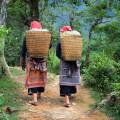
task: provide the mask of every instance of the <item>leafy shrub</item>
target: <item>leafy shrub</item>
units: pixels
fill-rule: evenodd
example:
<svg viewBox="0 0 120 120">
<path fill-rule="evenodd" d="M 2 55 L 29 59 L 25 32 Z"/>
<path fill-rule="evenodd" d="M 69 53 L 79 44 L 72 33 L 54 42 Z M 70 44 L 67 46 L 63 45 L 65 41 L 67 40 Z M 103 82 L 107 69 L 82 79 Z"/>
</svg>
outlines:
<svg viewBox="0 0 120 120">
<path fill-rule="evenodd" d="M 115 69 L 115 72 L 113 76 L 114 82 L 117 83 L 119 82 L 120 84 L 120 62 L 116 63 L 115 61 L 114 65 Z"/>
<path fill-rule="evenodd" d="M 17 120 L 18 116 L 18 114 L 19 113 L 15 112 L 11 114 L 10 115 L 5 112 L 5 108 L 8 107 L 15 109 L 21 109 L 22 105 L 23 105 L 23 101 L 21 101 L 20 85 L 21 84 L 16 84 L 16 82 L 9 78 L 5 76 L 1 76 L 3 77 L 0 79 L 0 120 Z"/>
<path fill-rule="evenodd" d="M 112 89 L 114 91 L 114 93 L 116 93 L 115 95 L 116 95 L 116 97 L 118 102 L 116 102 L 116 105 L 111 108 L 109 107 L 109 108 L 107 108 L 107 111 L 110 113 L 110 115 L 115 116 L 115 120 L 119 120 L 119 115 L 120 115 L 120 102 L 119 101 L 120 100 L 120 81 L 119 81 L 119 83 L 114 83 L 112 84 Z M 120 79 L 119 79 L 120 80 Z"/>
<path fill-rule="evenodd" d="M 23 40 L 22 34 L 19 28 L 11 28 L 11 30 L 8 35 L 6 40 L 5 41 L 5 55 L 7 63 L 11 66 L 19 65 L 20 53 L 22 44 L 22 40 Z"/>
<path fill-rule="evenodd" d="M 114 53 L 113 55 L 114 59 L 116 62 L 120 61 L 120 49 L 117 49 Z"/>
<path fill-rule="evenodd" d="M 51 48 L 50 52 L 49 50 L 48 61 L 48 69 L 50 72 L 58 74 L 59 72 L 59 60 L 56 56 L 55 49 L 53 48 Z"/>
<path fill-rule="evenodd" d="M 2 67 L 0 67 L 0 79 L 2 77 L 3 71 L 2 72 Z"/>
<path fill-rule="evenodd" d="M 88 68 L 84 69 L 84 75 L 83 75 L 86 85 L 87 85 L 94 88 L 99 91 L 101 92 L 105 92 L 110 91 L 111 87 L 110 89 L 110 86 L 114 79 L 112 78 L 114 77 L 113 74 L 115 73 L 114 62 L 105 55 L 103 54 L 95 54 L 93 57 L 91 62 Z"/>
<path fill-rule="evenodd" d="M 4 36 L 5 38 L 6 33 L 8 33 L 8 31 L 4 26 L 0 26 L 0 55 L 3 55 L 4 53 L 4 47 L 5 41 Z"/>
<path fill-rule="evenodd" d="M 112 107 L 106 106 L 105 106 L 103 111 L 109 116 L 112 117 L 114 117 L 114 120 L 120 120 L 120 103 L 118 103 L 118 104 Z"/>
</svg>

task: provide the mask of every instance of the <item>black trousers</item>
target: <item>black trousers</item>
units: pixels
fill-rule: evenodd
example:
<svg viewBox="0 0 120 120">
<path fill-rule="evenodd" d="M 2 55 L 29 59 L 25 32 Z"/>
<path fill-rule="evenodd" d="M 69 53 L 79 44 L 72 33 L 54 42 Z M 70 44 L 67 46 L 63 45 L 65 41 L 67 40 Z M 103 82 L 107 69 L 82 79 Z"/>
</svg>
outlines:
<svg viewBox="0 0 120 120">
<path fill-rule="evenodd" d="M 65 96 L 66 95 L 71 96 L 71 94 L 75 94 L 77 92 L 76 87 L 77 86 L 68 86 L 60 85 L 60 96 Z"/>
<path fill-rule="evenodd" d="M 39 93 L 44 92 L 45 88 L 43 87 L 38 87 L 34 88 L 29 88 L 28 91 L 28 95 L 32 95 L 34 93 Z"/>
</svg>

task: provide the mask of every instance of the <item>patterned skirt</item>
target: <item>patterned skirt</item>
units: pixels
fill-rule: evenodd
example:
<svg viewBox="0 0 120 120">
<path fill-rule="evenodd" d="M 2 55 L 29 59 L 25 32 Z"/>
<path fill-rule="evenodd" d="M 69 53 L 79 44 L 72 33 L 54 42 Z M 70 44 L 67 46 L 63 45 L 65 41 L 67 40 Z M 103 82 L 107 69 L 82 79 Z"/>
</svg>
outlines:
<svg viewBox="0 0 120 120">
<path fill-rule="evenodd" d="M 78 67 L 77 66 L 75 61 L 71 62 L 73 61 L 68 62 L 61 60 L 60 69 L 60 83 L 59 81 L 60 85 L 71 86 L 81 85 L 80 84 L 80 68 Z"/>
<path fill-rule="evenodd" d="M 34 61 L 30 59 L 27 60 L 26 71 L 26 78 L 25 87 L 28 88 L 44 87 L 45 87 L 47 80 L 47 70 L 46 69 L 42 70 L 38 69 L 35 69 L 40 67 L 37 65 L 42 65 L 41 66 L 46 64 L 46 62 L 44 61 L 38 61 L 40 62 L 36 61 L 38 62 L 36 63 L 40 63 L 38 64 L 35 63 L 37 62 Z M 34 68 L 32 67 L 35 66 Z"/>
</svg>

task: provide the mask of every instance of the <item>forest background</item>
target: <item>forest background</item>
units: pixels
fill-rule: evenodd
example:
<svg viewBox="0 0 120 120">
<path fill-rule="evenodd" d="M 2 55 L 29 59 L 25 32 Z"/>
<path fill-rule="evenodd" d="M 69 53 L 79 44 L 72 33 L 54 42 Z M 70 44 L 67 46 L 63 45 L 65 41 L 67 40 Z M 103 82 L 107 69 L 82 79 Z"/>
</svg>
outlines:
<svg viewBox="0 0 120 120">
<path fill-rule="evenodd" d="M 48 68 L 51 73 L 59 74 L 59 60 L 56 56 L 55 51 L 59 36 L 59 28 L 65 25 L 70 25 L 74 29 L 80 32 L 82 36 L 83 40 L 83 51 L 82 56 L 80 61 L 81 65 L 80 70 L 81 68 L 81 74 L 85 82 L 85 85 L 89 87 L 98 92 L 100 97 L 99 101 L 108 94 L 114 92 L 116 97 L 120 98 L 120 94 L 118 94 L 120 90 L 120 1 L 118 0 L 10 0 L 6 0 L 7 2 L 4 7 L 6 7 L 5 11 L 1 11 L 1 17 L 3 13 L 6 15 L 5 28 L 1 24 L 0 31 L 0 55 L 4 54 L 6 61 L 9 66 L 19 66 L 20 57 L 20 53 L 23 41 L 25 35 L 25 31 L 29 28 L 26 27 L 30 17 L 38 18 L 42 22 L 43 28 L 47 28 L 52 34 L 52 47 L 47 58 L 48 62 Z M 112 116 L 119 116 L 120 112 L 120 102 L 111 107 L 105 106 L 105 111 L 109 111 Z M 5 72 L 1 64 L 0 72 L 1 81 Z M 1 6 L 4 0 L 1 0 L 0 2 Z"/>
</svg>

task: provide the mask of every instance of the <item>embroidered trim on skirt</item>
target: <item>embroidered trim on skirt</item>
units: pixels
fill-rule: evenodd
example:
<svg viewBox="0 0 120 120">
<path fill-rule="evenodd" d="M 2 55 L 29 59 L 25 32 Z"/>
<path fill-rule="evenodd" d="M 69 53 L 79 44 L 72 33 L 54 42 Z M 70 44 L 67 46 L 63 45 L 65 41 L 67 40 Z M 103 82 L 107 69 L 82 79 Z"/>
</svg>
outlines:
<svg viewBox="0 0 120 120">
<path fill-rule="evenodd" d="M 47 80 L 47 71 L 33 70 L 31 68 L 32 65 L 33 67 L 32 62 L 30 59 L 28 59 L 26 69 L 26 78 L 25 87 L 28 88 L 43 87 L 45 87 Z"/>
</svg>

